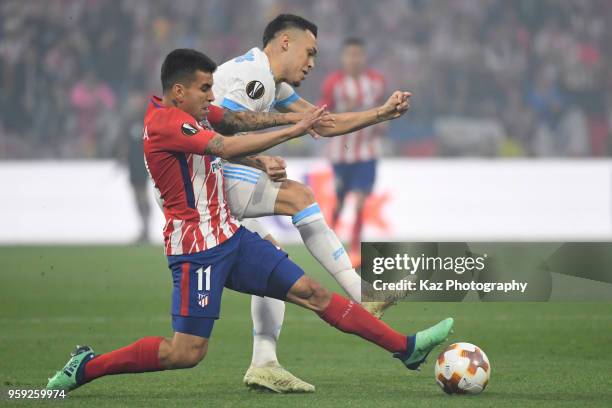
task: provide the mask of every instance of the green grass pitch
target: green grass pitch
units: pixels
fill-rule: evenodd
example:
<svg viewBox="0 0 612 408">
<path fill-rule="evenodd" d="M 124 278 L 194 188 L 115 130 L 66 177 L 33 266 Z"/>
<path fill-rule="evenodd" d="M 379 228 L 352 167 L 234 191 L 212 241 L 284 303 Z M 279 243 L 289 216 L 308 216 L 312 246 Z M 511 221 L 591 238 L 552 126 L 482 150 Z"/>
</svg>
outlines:
<svg viewBox="0 0 612 408">
<path fill-rule="evenodd" d="M 281 395 L 247 391 L 241 379 L 249 364 L 252 339 L 248 296 L 225 291 L 221 317 L 215 326 L 207 358 L 196 369 L 102 378 L 76 391 L 62 403 L 51 401 L 7 401 L 7 389 L 43 389 L 48 376 L 64 364 L 75 344 L 89 344 L 99 353 L 128 344 L 145 335 L 171 335 L 169 314 L 171 279 L 160 247 L 5 247 L 0 250 L 0 405 L 110 406 L 212 406 L 278 407 L 299 406 L 335 407 L 344 406 L 408 406 L 431 407 L 480 406 L 487 407 L 612 406 L 612 303 L 402 303 L 390 310 L 384 319 L 399 330 L 411 332 L 425 327 L 446 316 L 456 317 L 455 332 L 448 341 L 467 341 L 479 345 L 487 353 L 492 365 L 491 382 L 483 394 L 475 397 L 446 396 L 434 382 L 432 357 L 420 373 L 410 372 L 386 353 L 356 337 L 337 332 L 309 312 L 288 304 L 279 349 L 280 362 L 296 374 L 316 385 L 317 393 L 308 395 Z M 333 289 L 339 289 L 303 248 L 290 247 L 291 256 L 310 273 Z"/>
</svg>

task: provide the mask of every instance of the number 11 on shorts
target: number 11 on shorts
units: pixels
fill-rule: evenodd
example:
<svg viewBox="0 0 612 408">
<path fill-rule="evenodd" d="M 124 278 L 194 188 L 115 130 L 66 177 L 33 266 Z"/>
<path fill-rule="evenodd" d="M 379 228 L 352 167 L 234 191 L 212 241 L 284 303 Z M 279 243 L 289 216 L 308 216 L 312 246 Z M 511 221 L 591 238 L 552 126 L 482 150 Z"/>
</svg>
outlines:
<svg viewBox="0 0 612 408">
<path fill-rule="evenodd" d="M 204 270 L 203 266 L 196 271 L 196 273 L 198 277 L 198 291 L 204 291 L 202 290 L 209 291 L 210 289 L 210 277 L 211 267 L 210 265 Z M 205 275 L 205 288 L 203 287 L 204 279 L 203 275 Z"/>
</svg>

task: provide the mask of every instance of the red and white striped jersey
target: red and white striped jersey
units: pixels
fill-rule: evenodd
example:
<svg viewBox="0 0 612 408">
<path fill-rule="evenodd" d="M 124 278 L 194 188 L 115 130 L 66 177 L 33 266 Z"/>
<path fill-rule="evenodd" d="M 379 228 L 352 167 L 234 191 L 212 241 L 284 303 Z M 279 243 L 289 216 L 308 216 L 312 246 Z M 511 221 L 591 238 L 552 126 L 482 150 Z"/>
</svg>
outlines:
<svg viewBox="0 0 612 408">
<path fill-rule="evenodd" d="M 366 70 L 358 77 L 353 77 L 341 71 L 337 71 L 329 75 L 325 80 L 322 87 L 322 99 L 319 104 L 326 104 L 329 110 L 337 112 L 347 112 L 367 110 L 379 105 L 383 100 L 385 89 L 385 81 L 381 73 L 373 70 Z M 381 141 L 386 125 L 377 125 L 364 128 L 352 133 L 328 139 L 326 147 L 326 154 L 329 160 L 335 163 L 350 163 L 370 160 L 379 158 L 382 150 Z"/>
<path fill-rule="evenodd" d="M 232 236 L 241 225 L 231 216 L 224 191 L 223 174 L 220 158 L 204 154 L 206 146 L 215 134 L 212 130 L 202 126 L 189 114 L 177 108 L 164 106 L 160 98 L 152 96 L 145 114 L 143 137 L 145 164 L 154 183 L 160 198 L 166 222 L 163 230 L 166 255 L 191 254 L 205 250 L 220 244 Z M 217 123 L 222 119 L 223 109 L 210 106 L 207 121 L 211 123 Z"/>
</svg>

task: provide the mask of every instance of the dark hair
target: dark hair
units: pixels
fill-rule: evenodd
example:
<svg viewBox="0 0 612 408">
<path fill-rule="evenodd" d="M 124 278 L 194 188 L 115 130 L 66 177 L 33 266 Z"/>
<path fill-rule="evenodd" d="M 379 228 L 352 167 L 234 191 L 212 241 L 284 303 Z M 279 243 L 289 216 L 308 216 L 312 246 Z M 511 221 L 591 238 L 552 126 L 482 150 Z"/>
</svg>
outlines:
<svg viewBox="0 0 612 408">
<path fill-rule="evenodd" d="M 175 49 L 168 54 L 164 60 L 161 69 L 161 79 L 163 93 L 172 88 L 173 85 L 179 82 L 191 82 L 197 70 L 205 72 L 212 73 L 216 70 L 217 66 L 215 62 L 203 53 L 192 49 Z"/>
<path fill-rule="evenodd" d="M 302 17 L 291 14 L 280 14 L 269 23 L 264 30 L 263 39 L 263 46 L 265 47 L 275 36 L 279 32 L 291 28 L 297 28 L 310 31 L 316 38 L 318 29 L 316 25 Z"/>
<path fill-rule="evenodd" d="M 347 37 L 343 42 L 343 48 L 345 48 L 349 46 L 354 46 L 365 47 L 365 42 L 362 38 L 356 37 Z"/>
</svg>

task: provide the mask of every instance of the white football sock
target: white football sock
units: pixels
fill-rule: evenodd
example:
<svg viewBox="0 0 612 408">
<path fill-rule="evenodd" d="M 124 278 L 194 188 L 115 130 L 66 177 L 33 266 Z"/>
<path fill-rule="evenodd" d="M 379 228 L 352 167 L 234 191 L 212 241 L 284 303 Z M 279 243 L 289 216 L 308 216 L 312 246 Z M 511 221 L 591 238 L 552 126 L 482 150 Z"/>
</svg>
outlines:
<svg viewBox="0 0 612 408">
<path fill-rule="evenodd" d="M 253 323 L 253 347 L 252 366 L 260 367 L 271 362 L 277 362 L 276 347 L 284 317 L 285 307 L 285 303 L 277 299 L 266 297 L 252 296 L 251 307 L 251 311 Z"/>
<path fill-rule="evenodd" d="M 320 210 L 319 206 L 315 203 L 301 211 L 292 217 L 292 221 L 294 225 L 298 230 L 304 243 L 310 252 L 319 262 L 336 280 L 349 296 L 354 301 L 361 303 L 361 279 L 354 269 L 344 248 L 334 232 L 329 228 Z"/>
</svg>

